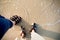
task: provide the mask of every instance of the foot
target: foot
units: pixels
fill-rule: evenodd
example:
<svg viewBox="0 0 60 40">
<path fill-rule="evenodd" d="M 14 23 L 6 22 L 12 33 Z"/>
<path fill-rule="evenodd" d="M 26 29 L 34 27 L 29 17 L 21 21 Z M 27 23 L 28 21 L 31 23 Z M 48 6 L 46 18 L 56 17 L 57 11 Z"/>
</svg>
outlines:
<svg viewBox="0 0 60 40">
<path fill-rule="evenodd" d="M 15 23 L 15 25 L 19 23 L 19 21 L 20 23 L 22 18 L 19 16 L 15 15 L 9 18 Z"/>
<path fill-rule="evenodd" d="M 9 18 L 13 21 L 14 21 L 19 17 L 16 15 L 13 16 Z"/>
<path fill-rule="evenodd" d="M 21 25 L 21 30 L 22 30 L 21 34 L 20 34 L 22 38 L 25 38 L 26 36 L 25 28 L 22 26 Z"/>
<path fill-rule="evenodd" d="M 22 20 L 21 16 L 20 18 L 19 16 L 15 21 L 15 25 L 21 22 Z"/>
<path fill-rule="evenodd" d="M 33 23 L 32 26 L 31 30 L 30 31 L 31 33 L 33 29 L 36 33 L 36 27 L 37 29 L 36 24 L 37 23 Z"/>
</svg>

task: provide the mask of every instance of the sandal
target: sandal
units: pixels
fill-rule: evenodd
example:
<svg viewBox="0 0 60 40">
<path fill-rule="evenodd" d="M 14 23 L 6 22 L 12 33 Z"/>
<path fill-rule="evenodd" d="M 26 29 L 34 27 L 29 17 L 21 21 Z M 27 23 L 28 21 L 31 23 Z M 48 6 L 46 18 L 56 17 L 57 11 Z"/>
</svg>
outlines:
<svg viewBox="0 0 60 40">
<path fill-rule="evenodd" d="M 21 34 L 22 38 L 25 38 L 26 36 L 25 28 L 22 26 L 21 27 L 22 31 Z"/>
<path fill-rule="evenodd" d="M 16 23 L 15 24 L 15 25 L 19 23 L 19 21 L 20 23 L 22 18 L 16 15 L 13 16 L 9 18 Z"/>
<path fill-rule="evenodd" d="M 35 22 L 34 24 L 33 22 L 32 26 L 33 26 L 29 32 L 32 32 L 33 29 L 36 33 L 36 31 L 37 27 Z"/>
</svg>

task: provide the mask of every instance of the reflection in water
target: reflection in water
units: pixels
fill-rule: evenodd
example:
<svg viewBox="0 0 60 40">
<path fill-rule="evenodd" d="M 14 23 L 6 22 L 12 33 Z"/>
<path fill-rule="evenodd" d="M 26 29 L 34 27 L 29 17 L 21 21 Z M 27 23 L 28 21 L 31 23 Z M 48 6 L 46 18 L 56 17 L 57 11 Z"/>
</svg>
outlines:
<svg viewBox="0 0 60 40">
<path fill-rule="evenodd" d="M 43 37 L 36 33 L 37 32 L 32 31 L 31 34 L 31 40 L 45 40 Z"/>
</svg>

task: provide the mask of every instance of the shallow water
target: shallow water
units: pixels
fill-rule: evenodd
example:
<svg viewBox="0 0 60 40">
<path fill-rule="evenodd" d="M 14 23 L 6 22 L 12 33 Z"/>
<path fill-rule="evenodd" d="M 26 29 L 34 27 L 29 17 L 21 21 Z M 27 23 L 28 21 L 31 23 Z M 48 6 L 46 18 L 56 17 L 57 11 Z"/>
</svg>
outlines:
<svg viewBox="0 0 60 40">
<path fill-rule="evenodd" d="M 26 40 L 30 40 L 32 38 L 28 37 L 31 36 L 29 35 L 30 34 L 28 32 L 31 27 L 31 24 L 35 22 L 36 23 L 38 24 L 38 28 L 37 33 L 43 37 L 47 40 L 60 40 L 60 20 L 59 22 L 60 18 L 60 0 L 0 0 L 0 14 L 4 16 L 9 19 L 12 15 L 18 15 L 22 17 L 23 19 L 23 23 L 22 21 L 21 25 L 19 25 L 15 26 L 15 25 L 10 29 L 9 29 L 5 35 L 2 40 L 15 40 L 16 36 L 17 37 L 20 39 L 21 38 L 20 35 L 20 30 L 21 32 L 20 26 L 22 25 L 26 28 L 27 34 L 28 35 L 27 37 Z"/>
</svg>

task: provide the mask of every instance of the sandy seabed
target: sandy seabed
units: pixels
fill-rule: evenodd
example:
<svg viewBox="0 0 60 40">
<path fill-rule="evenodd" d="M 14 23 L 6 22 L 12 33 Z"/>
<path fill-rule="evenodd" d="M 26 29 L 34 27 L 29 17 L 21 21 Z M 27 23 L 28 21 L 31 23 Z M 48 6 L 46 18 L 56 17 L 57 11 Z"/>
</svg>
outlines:
<svg viewBox="0 0 60 40">
<path fill-rule="evenodd" d="M 28 31 L 31 28 L 31 24 L 34 23 L 34 22 L 37 23 L 38 29 L 37 29 L 37 33 L 46 39 L 46 40 L 60 40 L 60 31 L 59 30 L 60 30 L 60 0 L 0 0 L 0 13 L 2 15 L 9 19 L 10 17 L 14 15 L 18 15 L 21 16 L 23 18 L 23 22 L 20 24 L 23 25 L 26 28 L 26 31 L 27 31 L 27 37 L 26 37 L 26 40 L 30 40 L 30 37 L 29 37 L 30 36 L 29 34 Z M 19 40 L 21 37 L 20 37 L 20 31 L 22 30 L 20 29 L 20 25 L 17 25 L 17 26 L 14 25 L 11 29 L 8 30 L 2 39 L 2 40 L 15 40 L 17 36 Z M 28 35 L 29 35 L 29 36 Z"/>
</svg>

